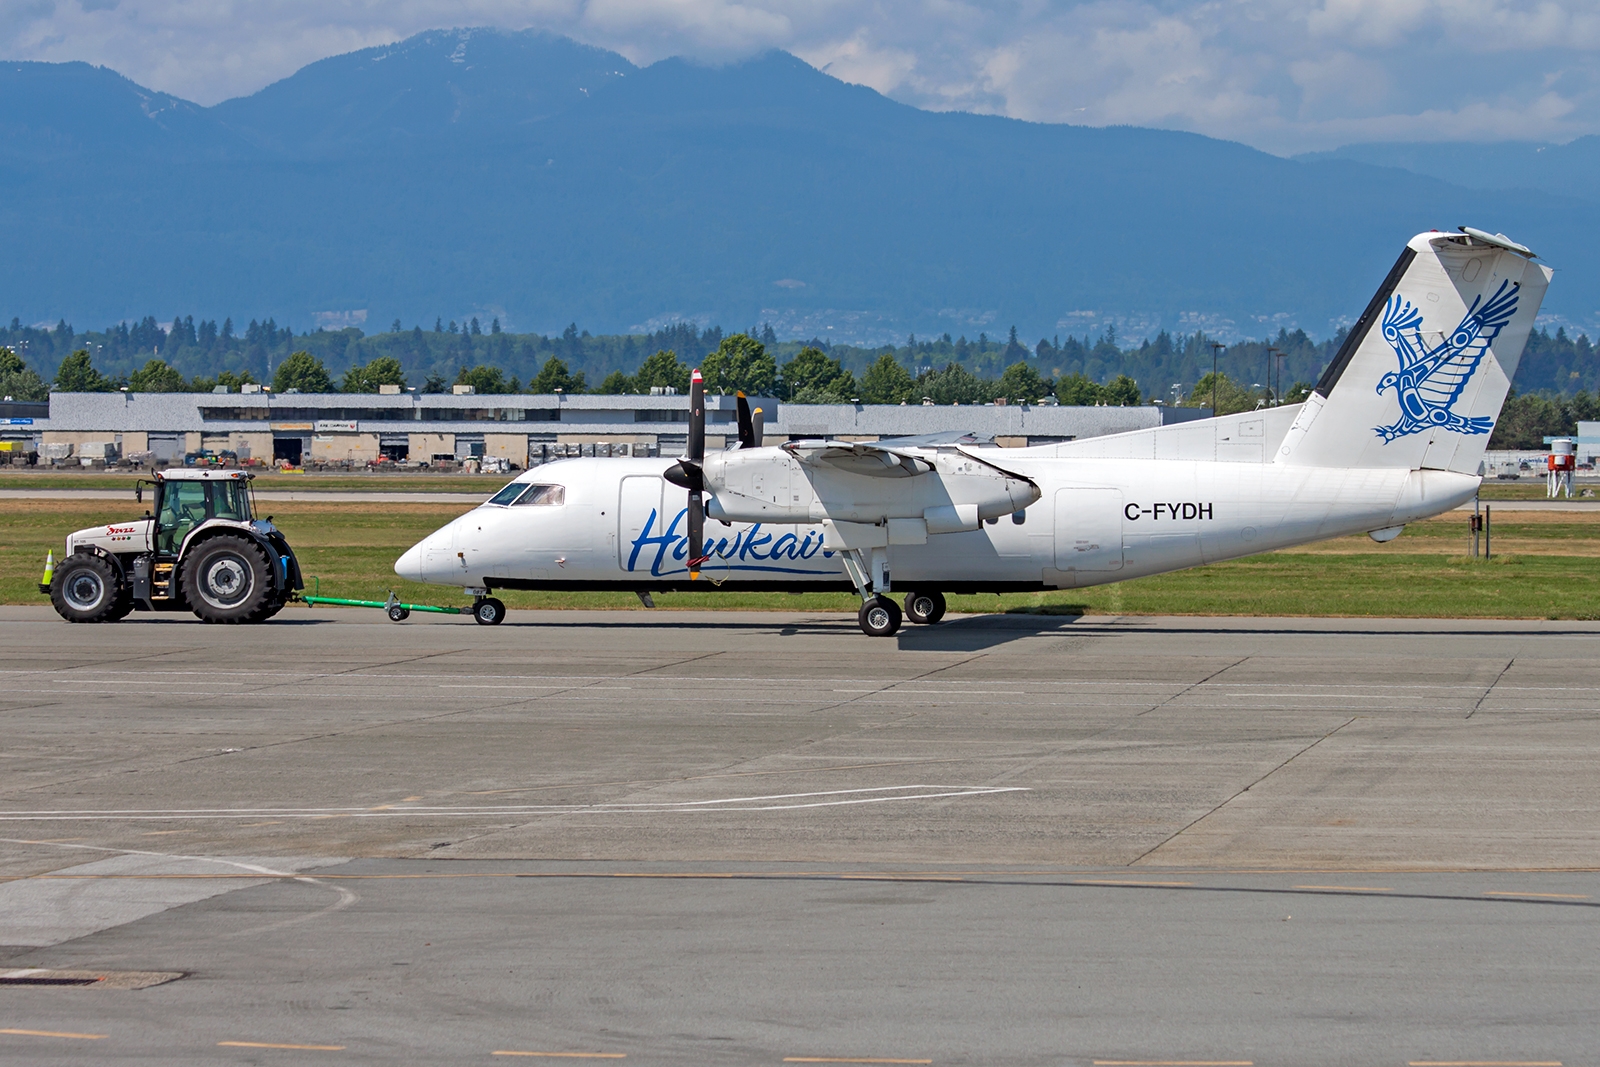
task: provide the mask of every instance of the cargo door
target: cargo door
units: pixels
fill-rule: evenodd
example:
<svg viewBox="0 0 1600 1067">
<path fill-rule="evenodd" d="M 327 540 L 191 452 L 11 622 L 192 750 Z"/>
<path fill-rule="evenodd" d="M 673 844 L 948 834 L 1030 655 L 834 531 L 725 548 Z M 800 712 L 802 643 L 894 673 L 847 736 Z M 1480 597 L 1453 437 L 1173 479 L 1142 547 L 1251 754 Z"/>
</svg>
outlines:
<svg viewBox="0 0 1600 1067">
<path fill-rule="evenodd" d="M 634 555 L 636 544 L 644 538 L 656 538 L 663 535 L 662 495 L 666 482 L 658 476 L 629 476 L 621 480 L 619 493 L 617 550 L 619 566 L 626 572 Z M 641 546 L 634 569 L 647 574 L 656 555 L 653 547 Z"/>
<path fill-rule="evenodd" d="M 1123 498 L 1120 490 L 1107 488 L 1066 488 L 1057 491 L 1055 497 L 1055 551 L 1056 567 L 1063 571 L 1100 572 L 1119 571 L 1123 565 Z"/>
</svg>

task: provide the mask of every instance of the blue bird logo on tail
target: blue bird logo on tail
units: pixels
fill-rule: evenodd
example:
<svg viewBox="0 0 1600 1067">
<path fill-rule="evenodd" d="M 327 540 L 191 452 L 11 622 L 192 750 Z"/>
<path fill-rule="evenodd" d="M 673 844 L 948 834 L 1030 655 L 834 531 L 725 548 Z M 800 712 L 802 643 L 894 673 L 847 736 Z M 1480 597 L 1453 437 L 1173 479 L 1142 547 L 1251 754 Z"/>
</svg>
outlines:
<svg viewBox="0 0 1600 1067">
<path fill-rule="evenodd" d="M 1400 418 L 1395 424 L 1374 428 L 1386 443 L 1405 436 L 1437 428 L 1470 435 L 1490 433 L 1495 418 L 1463 416 L 1451 411 L 1497 336 L 1516 313 L 1519 289 L 1507 280 L 1486 300 L 1480 294 L 1458 326 L 1430 349 L 1422 333 L 1423 314 L 1399 294 L 1390 298 L 1382 322 L 1383 335 L 1397 355 L 1400 370 L 1383 375 L 1375 390 L 1380 394 L 1394 388 L 1400 402 Z"/>
</svg>

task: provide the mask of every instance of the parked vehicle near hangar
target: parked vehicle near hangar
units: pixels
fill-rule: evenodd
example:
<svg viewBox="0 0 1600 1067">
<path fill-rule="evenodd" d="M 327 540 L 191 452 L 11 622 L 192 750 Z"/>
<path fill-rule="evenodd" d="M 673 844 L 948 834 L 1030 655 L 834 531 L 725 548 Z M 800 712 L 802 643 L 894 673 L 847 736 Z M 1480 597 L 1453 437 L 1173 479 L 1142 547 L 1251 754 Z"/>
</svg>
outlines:
<svg viewBox="0 0 1600 1067">
<path fill-rule="evenodd" d="M 48 562 L 39 587 L 63 618 L 74 623 L 114 622 L 135 611 L 191 611 L 203 621 L 217 623 L 255 623 L 273 617 L 304 586 L 299 565 L 284 535 L 269 520 L 256 520 L 250 488 L 251 473 L 233 470 L 169 469 L 137 483 L 136 500 L 142 501 L 146 484 L 154 491 L 153 509 L 140 518 L 77 531 L 68 536 L 61 563 Z"/>
</svg>

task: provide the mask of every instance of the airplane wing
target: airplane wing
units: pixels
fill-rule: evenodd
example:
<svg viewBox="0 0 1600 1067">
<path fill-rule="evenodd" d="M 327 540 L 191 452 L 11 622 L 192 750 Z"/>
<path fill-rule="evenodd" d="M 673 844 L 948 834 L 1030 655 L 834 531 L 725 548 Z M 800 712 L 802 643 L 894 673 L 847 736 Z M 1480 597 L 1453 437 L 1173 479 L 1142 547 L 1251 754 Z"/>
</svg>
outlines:
<svg viewBox="0 0 1600 1067">
<path fill-rule="evenodd" d="M 795 457 L 801 464 L 809 466 L 830 466 L 846 473 L 882 478 L 905 478 L 933 471 L 933 465 L 923 458 L 881 442 L 853 442 L 818 440 L 812 441 L 789 442 L 780 447 Z"/>
<path fill-rule="evenodd" d="M 993 446 L 993 438 L 967 432 L 949 431 L 932 434 L 871 442 L 855 442 L 824 440 L 790 442 L 780 446 L 806 466 L 829 466 L 846 473 L 883 478 L 904 478 L 935 471 L 936 467 L 929 459 L 908 449 L 950 448 L 964 456 L 1008 476 L 1031 482 L 1025 475 L 1017 474 L 994 462 L 994 458 L 1000 451 Z"/>
<path fill-rule="evenodd" d="M 898 478 L 927 473 L 935 469 L 927 459 L 907 450 L 933 447 L 976 446 L 991 442 L 993 438 L 962 431 L 947 431 L 932 434 L 895 438 L 873 442 L 858 442 L 819 439 L 785 443 L 782 447 L 805 465 L 827 465 L 848 473 L 877 477 Z"/>
</svg>

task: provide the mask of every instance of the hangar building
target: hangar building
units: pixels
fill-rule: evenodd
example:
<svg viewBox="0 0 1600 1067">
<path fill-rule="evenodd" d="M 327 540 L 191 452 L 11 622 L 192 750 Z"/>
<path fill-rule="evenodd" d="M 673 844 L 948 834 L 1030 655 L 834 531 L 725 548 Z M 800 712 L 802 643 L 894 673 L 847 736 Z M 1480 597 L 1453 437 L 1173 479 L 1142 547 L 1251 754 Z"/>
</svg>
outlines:
<svg viewBox="0 0 1600 1067">
<path fill-rule="evenodd" d="M 261 393 L 55 393 L 30 416 L 8 418 L 0 429 L 13 437 L 32 437 L 45 455 L 108 448 L 114 454 L 151 452 L 154 462 L 180 461 L 186 452 L 231 450 L 245 460 L 364 464 L 382 456 L 399 463 L 498 455 L 519 467 L 569 455 L 678 455 L 686 446 L 688 403 L 686 396 L 475 394 L 277 394 Z M 952 406 L 843 404 L 798 406 L 761 398 L 753 402 L 766 410 L 766 441 L 822 437 L 867 440 L 958 430 L 995 437 L 1002 446 L 1022 446 L 1114 433 L 1207 416 L 1206 409 L 1160 407 L 1074 407 L 1021 404 Z M 734 397 L 707 397 L 708 447 L 717 448 L 736 433 Z"/>
</svg>

